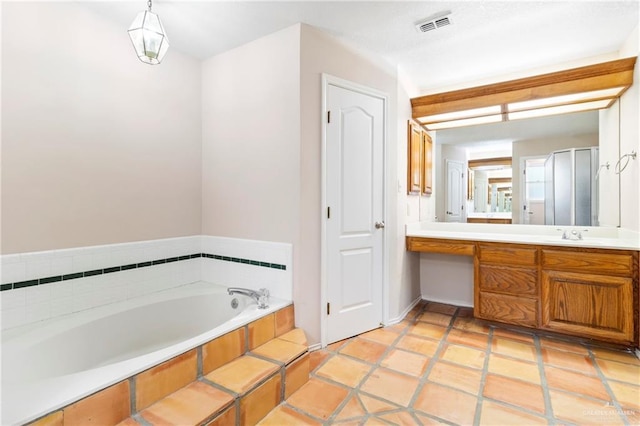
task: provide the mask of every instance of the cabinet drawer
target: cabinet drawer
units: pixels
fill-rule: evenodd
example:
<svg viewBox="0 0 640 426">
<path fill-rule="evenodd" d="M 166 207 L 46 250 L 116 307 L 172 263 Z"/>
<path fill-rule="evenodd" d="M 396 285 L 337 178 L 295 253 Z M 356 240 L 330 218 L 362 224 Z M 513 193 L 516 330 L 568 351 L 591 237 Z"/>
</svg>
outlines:
<svg viewBox="0 0 640 426">
<path fill-rule="evenodd" d="M 633 276 L 633 255 L 625 253 L 599 253 L 568 251 L 551 250 L 542 249 L 542 267 L 546 269 L 586 272 L 605 275 L 610 274 L 629 276 Z"/>
<path fill-rule="evenodd" d="M 406 241 L 407 245 L 407 250 L 411 251 L 435 253 L 459 255 L 473 256 L 475 246 L 474 242 L 466 241 L 424 238 L 418 237 L 407 237 Z"/>
<path fill-rule="evenodd" d="M 538 315 L 538 304 L 536 299 L 530 299 L 508 295 L 485 292 L 480 292 L 479 299 L 479 306 L 476 308 L 475 315 L 484 319 L 536 328 Z"/>
<path fill-rule="evenodd" d="M 537 281 L 537 269 L 513 268 L 485 265 L 481 265 L 479 271 L 479 285 L 481 291 L 490 291 L 502 293 L 508 293 L 516 295 L 528 295 L 537 296 L 538 292 Z"/>
<path fill-rule="evenodd" d="M 526 266 L 537 266 L 537 248 L 529 248 L 516 245 L 505 244 L 495 245 L 488 245 L 480 244 L 478 247 L 478 258 L 481 263 L 488 262 L 493 263 Z"/>
</svg>

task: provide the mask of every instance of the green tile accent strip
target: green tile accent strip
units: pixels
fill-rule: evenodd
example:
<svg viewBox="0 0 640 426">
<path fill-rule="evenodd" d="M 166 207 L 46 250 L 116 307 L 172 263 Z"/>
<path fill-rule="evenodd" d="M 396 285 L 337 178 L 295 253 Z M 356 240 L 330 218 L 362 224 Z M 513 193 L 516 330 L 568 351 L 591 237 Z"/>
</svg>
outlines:
<svg viewBox="0 0 640 426">
<path fill-rule="evenodd" d="M 40 285 L 92 276 L 112 273 L 134 269 L 158 265 L 197 258 L 206 258 L 210 259 L 244 264 L 280 270 L 286 270 L 286 265 L 258 261 L 256 260 L 232 257 L 203 253 L 196 253 L 194 254 L 142 262 L 135 264 L 131 264 L 73 273 L 62 275 L 39 278 L 25 281 L 9 283 L 4 283 L 0 285 L 0 291 L 5 291 L 33 286 Z"/>
</svg>

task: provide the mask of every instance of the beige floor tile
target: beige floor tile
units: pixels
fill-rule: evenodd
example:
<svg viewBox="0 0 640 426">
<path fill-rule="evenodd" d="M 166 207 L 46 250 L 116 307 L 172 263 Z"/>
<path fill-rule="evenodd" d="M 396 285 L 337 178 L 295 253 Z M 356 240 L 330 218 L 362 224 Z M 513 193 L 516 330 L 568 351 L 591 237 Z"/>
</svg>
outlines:
<svg viewBox="0 0 640 426">
<path fill-rule="evenodd" d="M 458 316 L 454 322 L 454 328 L 462 330 L 475 332 L 480 333 L 488 334 L 490 330 L 489 326 L 482 322 L 471 317 L 462 317 Z"/>
<path fill-rule="evenodd" d="M 426 311 L 417 317 L 418 321 L 431 323 L 445 327 L 449 326 L 452 319 L 451 315 L 447 315 L 435 312 Z"/>
<path fill-rule="evenodd" d="M 466 392 L 478 395 L 482 377 L 482 371 L 444 362 L 437 362 L 432 368 L 428 377 L 429 380 L 437 383 L 465 391 Z"/>
<path fill-rule="evenodd" d="M 548 423 L 545 418 L 533 415 L 529 413 L 488 400 L 484 400 L 482 404 L 480 422 L 481 425 L 547 425 Z"/>
<path fill-rule="evenodd" d="M 378 418 L 374 417 L 370 417 L 364 421 L 363 426 L 388 426 L 388 423 Z"/>
<path fill-rule="evenodd" d="M 533 411 L 541 414 L 545 414 L 545 406 L 543 392 L 541 386 L 493 374 L 487 374 L 483 394 L 484 398 L 489 398 Z"/>
<path fill-rule="evenodd" d="M 635 365 L 623 363 L 615 361 L 601 359 L 597 359 L 596 362 L 605 376 L 610 379 L 621 381 L 633 384 L 640 384 L 640 365 Z"/>
<path fill-rule="evenodd" d="M 299 328 L 295 328 L 279 336 L 279 339 L 285 340 L 291 342 L 306 346 L 308 346 L 307 338 L 305 332 Z"/>
<path fill-rule="evenodd" d="M 445 423 L 436 419 L 423 414 L 418 412 L 413 413 L 418 419 L 420 423 L 424 426 L 439 425 L 445 425 L 448 423 Z"/>
<path fill-rule="evenodd" d="M 545 365 L 545 372 L 547 383 L 549 388 L 558 389 L 584 395 L 603 400 L 609 400 L 610 398 L 608 393 L 602 382 L 598 377 L 586 375 L 581 373 L 564 369 L 554 367 L 549 365 Z"/>
<path fill-rule="evenodd" d="M 394 425 L 407 426 L 413 426 L 417 424 L 415 419 L 409 412 L 405 411 L 400 411 L 402 412 L 398 412 L 378 415 L 380 416 L 378 417 Z"/>
<path fill-rule="evenodd" d="M 340 353 L 352 356 L 370 363 L 377 363 L 389 346 L 359 338 L 355 338 L 340 349 Z"/>
<path fill-rule="evenodd" d="M 371 370 L 372 366 L 363 362 L 357 361 L 342 355 L 336 355 L 327 361 L 315 374 L 351 387 L 356 387 Z"/>
<path fill-rule="evenodd" d="M 341 403 L 345 400 L 348 395 L 349 391 L 342 387 L 328 383 L 324 381 L 312 378 L 287 400 L 288 404 L 296 408 L 319 418 L 326 420 L 333 414 Z"/>
<path fill-rule="evenodd" d="M 330 351 L 337 351 L 343 346 L 347 343 L 351 341 L 353 339 L 343 339 L 345 340 L 338 341 L 327 345 L 326 349 Z"/>
<path fill-rule="evenodd" d="M 386 345 L 391 345 L 399 336 L 399 332 L 386 328 L 379 328 L 360 335 L 359 337 L 379 343 Z"/>
<path fill-rule="evenodd" d="M 361 390 L 368 393 L 395 403 L 402 406 L 407 407 L 418 385 L 418 379 L 386 369 L 382 368 L 376 368 L 361 386 Z"/>
<path fill-rule="evenodd" d="M 446 328 L 441 326 L 429 323 L 423 322 L 417 322 L 409 328 L 408 332 L 412 334 L 433 339 L 440 340 L 444 335 Z"/>
<path fill-rule="evenodd" d="M 286 366 L 285 370 L 284 383 L 285 392 L 284 395 L 285 399 L 290 396 L 308 381 L 310 376 L 309 360 L 310 358 L 308 353 Z"/>
<path fill-rule="evenodd" d="M 413 322 L 407 320 L 403 320 L 403 321 L 385 328 L 386 329 L 395 331 L 399 332 L 403 332 L 406 328 L 413 324 Z"/>
<path fill-rule="evenodd" d="M 243 356 L 217 369 L 205 376 L 209 380 L 227 389 L 229 389 L 239 394 L 246 392 L 262 380 L 276 372 L 280 368 L 277 364 L 253 357 L 249 356 Z"/>
<path fill-rule="evenodd" d="M 519 341 L 530 344 L 530 345 L 534 345 L 534 340 L 532 334 L 499 328 L 495 328 L 493 334 L 494 337 L 498 337 L 510 339 Z"/>
<path fill-rule="evenodd" d="M 458 307 L 451 305 L 435 302 L 430 302 L 425 306 L 427 311 L 439 313 L 451 316 L 455 314 L 458 309 Z"/>
<path fill-rule="evenodd" d="M 460 318 L 473 318 L 474 314 L 474 309 L 471 307 L 459 307 L 457 313 L 457 317 Z"/>
<path fill-rule="evenodd" d="M 448 344 L 445 348 L 440 357 L 441 359 L 461 365 L 478 369 L 482 369 L 484 367 L 485 357 L 486 357 L 485 352 L 475 349 L 457 345 L 452 345 Z"/>
<path fill-rule="evenodd" d="M 640 386 L 624 383 L 613 381 L 609 381 L 608 383 L 611 389 L 614 394 L 616 399 L 622 407 L 635 410 L 640 410 Z"/>
<path fill-rule="evenodd" d="M 414 405 L 415 409 L 453 423 L 461 425 L 469 425 L 473 424 L 476 408 L 476 397 L 468 394 L 433 383 L 426 383 L 420 392 Z"/>
<path fill-rule="evenodd" d="M 319 366 L 329 358 L 332 354 L 326 350 L 321 349 L 309 353 L 310 361 L 310 372 L 312 372 Z"/>
<path fill-rule="evenodd" d="M 454 328 L 450 330 L 447 336 L 447 342 L 454 344 L 463 345 L 473 347 L 484 351 L 488 347 L 488 343 L 489 339 L 487 334 L 485 334 L 470 332 L 457 329 Z"/>
<path fill-rule="evenodd" d="M 625 351 L 617 351 L 609 349 L 601 348 L 591 348 L 591 350 L 597 359 L 604 359 L 611 360 L 634 365 L 640 365 L 640 360 L 633 353 Z"/>
<path fill-rule="evenodd" d="M 571 342 L 545 337 L 540 337 L 540 343 L 542 348 L 548 348 L 558 350 L 571 352 L 582 355 L 588 355 L 588 349 L 583 345 L 577 342 Z"/>
<path fill-rule="evenodd" d="M 491 352 L 497 353 L 508 356 L 532 362 L 537 362 L 536 350 L 534 346 L 521 342 L 509 339 L 498 337 L 493 337 L 491 344 Z"/>
<path fill-rule="evenodd" d="M 277 338 L 275 338 L 254 349 L 252 352 L 253 353 L 272 360 L 286 364 L 304 354 L 307 350 L 307 346 L 301 344 L 295 343 Z"/>
<path fill-rule="evenodd" d="M 525 381 L 540 385 L 541 383 L 541 379 L 539 369 L 537 364 L 503 356 L 498 354 L 492 353 L 490 356 L 488 370 L 489 372 L 500 375 Z"/>
<path fill-rule="evenodd" d="M 282 404 L 278 406 L 259 422 L 258 425 L 263 426 L 286 426 L 309 425 L 321 425 L 321 423 L 290 408 Z"/>
<path fill-rule="evenodd" d="M 141 417 L 151 424 L 155 424 L 174 425 L 199 424 L 216 413 L 221 411 L 232 403 L 234 399 L 232 395 L 202 382 L 196 381 L 157 402 L 141 412 Z"/>
<path fill-rule="evenodd" d="M 550 390 L 549 393 L 554 416 L 559 419 L 581 425 L 622 425 L 623 421 L 619 414 L 617 409 L 604 401 L 599 401 L 560 391 Z"/>
<path fill-rule="evenodd" d="M 414 336 L 406 335 L 401 338 L 399 342 L 394 346 L 397 348 L 404 349 L 408 351 L 415 352 L 431 357 L 435 354 L 440 344 L 439 341 L 432 340 Z"/>
<path fill-rule="evenodd" d="M 133 418 L 129 417 L 116 425 L 117 426 L 141 426 L 141 423 L 140 423 Z M 53 426 L 58 424 L 50 424 L 31 423 L 30 426 Z M 62 424 L 61 422 L 59 425 L 61 426 Z"/>
<path fill-rule="evenodd" d="M 35 421 L 36 422 L 29 423 L 29 426 L 63 426 L 64 422 L 63 411 L 59 410 L 49 414 Z M 118 425 L 122 424 L 125 426 L 129 420 L 134 420 L 129 417 L 118 424 Z M 136 423 L 134 419 L 135 424 Z"/>
<path fill-rule="evenodd" d="M 426 356 L 420 355 L 402 350 L 393 349 L 381 362 L 381 366 L 413 376 L 420 377 L 424 372 L 429 360 Z"/>
<path fill-rule="evenodd" d="M 335 421 L 341 421 L 345 420 L 350 419 L 360 418 L 366 415 L 366 411 L 360 402 L 357 396 L 352 396 L 347 403 L 338 414 L 335 418 Z"/>
<path fill-rule="evenodd" d="M 360 393 L 359 398 L 367 413 L 379 413 L 397 409 L 400 407 L 398 405 L 373 397 L 368 396 Z"/>
<path fill-rule="evenodd" d="M 542 347 L 541 352 L 542 358 L 545 365 L 550 365 L 576 371 L 590 375 L 598 375 L 591 360 L 588 356 L 564 351 L 560 351 Z"/>
<path fill-rule="evenodd" d="M 235 330 L 213 340 L 204 345 L 202 349 L 203 363 L 203 373 L 207 374 L 219 367 L 239 357 L 245 353 L 246 346 L 245 327 Z"/>
</svg>

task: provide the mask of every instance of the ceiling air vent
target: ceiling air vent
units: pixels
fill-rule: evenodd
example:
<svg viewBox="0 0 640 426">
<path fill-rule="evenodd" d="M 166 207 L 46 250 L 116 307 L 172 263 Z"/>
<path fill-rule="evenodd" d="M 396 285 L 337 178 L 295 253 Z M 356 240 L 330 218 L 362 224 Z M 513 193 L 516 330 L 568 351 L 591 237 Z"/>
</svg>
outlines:
<svg viewBox="0 0 640 426">
<path fill-rule="evenodd" d="M 447 15 L 452 13 L 449 11 L 445 11 L 432 16 L 421 21 L 415 24 L 416 29 L 420 32 L 424 33 L 433 30 L 441 28 L 452 24 L 451 20 Z"/>
</svg>

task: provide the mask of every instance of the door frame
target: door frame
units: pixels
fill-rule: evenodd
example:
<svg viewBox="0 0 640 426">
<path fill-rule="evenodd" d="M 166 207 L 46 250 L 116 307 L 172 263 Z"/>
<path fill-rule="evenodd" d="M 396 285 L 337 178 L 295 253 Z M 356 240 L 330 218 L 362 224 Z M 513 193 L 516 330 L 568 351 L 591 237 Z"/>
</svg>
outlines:
<svg viewBox="0 0 640 426">
<path fill-rule="evenodd" d="M 383 273 L 382 282 L 382 324 L 388 324 L 389 314 L 388 302 L 389 298 L 389 233 L 390 227 L 387 204 L 388 196 L 386 176 L 390 176 L 387 145 L 389 121 L 388 110 L 388 94 L 378 90 L 324 73 L 322 73 L 321 119 L 321 136 L 322 140 L 321 151 L 321 236 L 320 259 L 321 263 L 320 272 L 321 288 L 320 303 L 320 320 L 321 346 L 326 347 L 328 343 L 328 332 L 326 307 L 328 295 L 327 228 L 326 220 L 327 204 L 327 135 L 326 127 L 328 86 L 335 86 L 381 99 L 383 103 L 383 112 L 384 116 L 383 127 L 383 183 L 382 187 L 383 191 L 382 197 L 383 203 L 383 220 L 386 224 L 382 240 Z"/>
<path fill-rule="evenodd" d="M 519 204 L 518 209 L 520 213 L 520 217 L 519 224 L 526 224 L 525 215 L 528 215 L 528 211 L 524 211 L 524 203 L 526 199 L 526 177 L 525 173 L 527 160 L 540 159 L 544 158 L 548 156 L 549 155 L 538 155 L 526 156 L 520 157 L 519 168 L 520 179 L 519 190 Z M 513 203 L 512 205 L 512 213 L 513 211 Z"/>
</svg>

